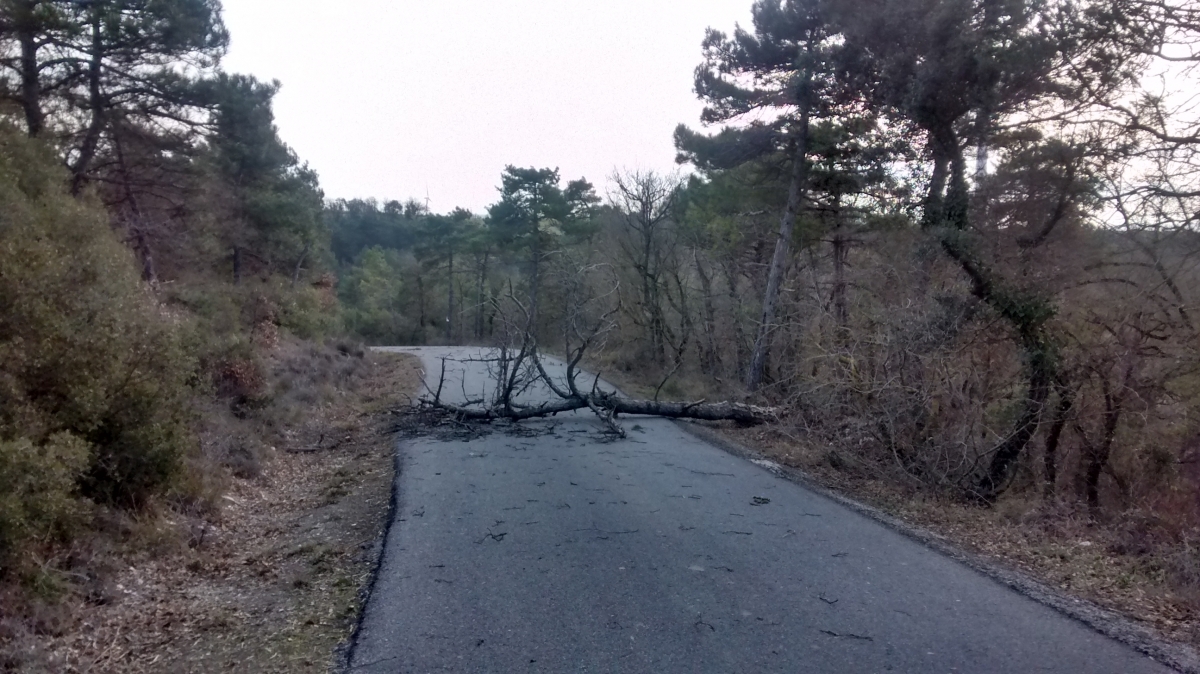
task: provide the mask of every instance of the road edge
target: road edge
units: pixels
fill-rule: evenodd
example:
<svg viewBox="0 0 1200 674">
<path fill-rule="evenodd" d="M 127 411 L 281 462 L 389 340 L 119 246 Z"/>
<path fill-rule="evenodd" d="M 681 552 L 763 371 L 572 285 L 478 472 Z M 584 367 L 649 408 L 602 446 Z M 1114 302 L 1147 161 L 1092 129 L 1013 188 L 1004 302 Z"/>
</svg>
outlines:
<svg viewBox="0 0 1200 674">
<path fill-rule="evenodd" d="M 346 641 L 339 647 L 332 671 L 342 674 L 347 674 L 357 668 L 353 662 L 371 598 L 374 596 L 375 590 L 386 555 L 391 532 L 400 509 L 399 498 L 399 485 L 402 469 L 403 447 L 409 441 L 405 438 L 397 438 L 394 443 L 393 470 L 393 477 L 390 487 L 389 505 L 386 525 L 370 550 L 373 560 L 369 581 L 359 590 L 360 606 L 352 632 Z"/>
<path fill-rule="evenodd" d="M 756 450 L 725 437 L 705 425 L 693 421 L 675 420 L 675 425 L 688 434 L 845 507 L 960 563 L 1021 595 L 1048 607 L 1167 666 L 1186 674 L 1200 674 L 1200 653 L 1189 646 L 1164 639 L 1145 627 L 1124 616 L 1084 599 L 1070 597 L 1025 573 L 1006 567 L 983 556 L 963 550 L 944 537 L 904 521 L 881 510 L 855 500 L 820 483 L 805 471 L 780 465 Z"/>
</svg>

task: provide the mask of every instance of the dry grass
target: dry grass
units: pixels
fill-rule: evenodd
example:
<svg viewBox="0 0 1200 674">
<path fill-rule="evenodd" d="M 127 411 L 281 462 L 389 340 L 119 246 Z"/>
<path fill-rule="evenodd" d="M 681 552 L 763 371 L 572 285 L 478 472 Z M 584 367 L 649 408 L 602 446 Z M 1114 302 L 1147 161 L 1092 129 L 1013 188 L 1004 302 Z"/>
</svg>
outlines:
<svg viewBox="0 0 1200 674">
<path fill-rule="evenodd" d="M 29 591 L 36 583 L 5 590 L 0 635 L 4 642 L 0 671 L 43 672 L 325 672 L 334 668 L 336 647 L 348 637 L 360 606 L 360 593 L 369 578 L 388 513 L 395 454 L 388 413 L 418 387 L 419 367 L 408 357 L 285 343 L 263 362 L 275 387 L 270 402 L 244 420 L 222 418 L 205 430 L 206 452 L 232 468 L 223 492 L 211 489 L 215 503 L 206 508 L 163 507 L 136 519 L 112 514 L 111 529 L 78 546 L 90 557 L 76 565 L 60 564 L 55 567 L 87 569 L 77 579 L 49 569 L 41 591 Z"/>
</svg>

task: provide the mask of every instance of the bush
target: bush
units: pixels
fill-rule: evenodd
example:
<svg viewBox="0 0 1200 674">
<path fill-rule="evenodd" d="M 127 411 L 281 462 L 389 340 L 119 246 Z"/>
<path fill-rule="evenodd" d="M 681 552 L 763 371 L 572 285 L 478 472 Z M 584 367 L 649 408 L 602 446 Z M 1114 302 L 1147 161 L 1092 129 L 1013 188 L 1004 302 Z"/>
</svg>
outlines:
<svg viewBox="0 0 1200 674">
<path fill-rule="evenodd" d="M 89 461 L 89 448 L 85 441 L 66 433 L 59 433 L 39 446 L 24 438 L 12 441 L 0 441 L 0 484 L 6 485 L 0 492 L 0 570 L 4 569 L 14 551 L 27 541 L 47 538 L 62 530 L 78 509 L 79 502 L 76 496 L 78 480 L 86 469 Z"/>
<path fill-rule="evenodd" d="M 187 422 L 188 381 L 194 376 L 194 364 L 182 347 L 180 327 L 160 309 L 140 280 L 133 258 L 114 234 L 101 207 L 72 199 L 64 190 L 65 176 L 46 150 L 9 129 L 0 129 L 0 439 L 8 450 L 28 453 L 30 446 L 62 460 L 63 432 L 89 445 L 89 460 L 80 477 L 81 494 L 102 503 L 134 508 L 169 485 L 191 440 Z M 61 472 L 44 476 L 46 493 L 60 491 Z"/>
<path fill-rule="evenodd" d="M 315 284 L 305 285 L 279 293 L 280 314 L 279 318 L 280 326 L 302 339 L 313 340 L 320 340 L 342 331 L 338 301 L 332 285 L 335 281 L 323 278 Z"/>
</svg>

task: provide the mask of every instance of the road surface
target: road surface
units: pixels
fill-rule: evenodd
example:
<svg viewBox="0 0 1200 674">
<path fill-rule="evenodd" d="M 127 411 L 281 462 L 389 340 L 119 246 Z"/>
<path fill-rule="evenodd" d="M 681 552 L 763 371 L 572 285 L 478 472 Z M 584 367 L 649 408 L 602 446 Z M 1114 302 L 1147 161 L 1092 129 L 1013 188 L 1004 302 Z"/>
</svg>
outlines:
<svg viewBox="0 0 1200 674">
<path fill-rule="evenodd" d="M 623 419 L 630 439 L 610 442 L 595 419 L 579 413 L 525 424 L 515 433 L 505 423 L 477 436 L 407 440 L 399 447 L 396 519 L 389 530 L 379 573 L 351 658 L 351 672 L 372 674 L 434 672 L 871 673 L 1066 673 L 1157 674 L 1172 670 L 861 515 L 689 435 L 666 419 Z M 444 391 L 477 397 L 490 383 L 482 363 L 451 363 Z M 418 354 L 435 386 L 442 356 L 465 357 L 478 350 L 428 348 L 399 350 Z"/>
</svg>

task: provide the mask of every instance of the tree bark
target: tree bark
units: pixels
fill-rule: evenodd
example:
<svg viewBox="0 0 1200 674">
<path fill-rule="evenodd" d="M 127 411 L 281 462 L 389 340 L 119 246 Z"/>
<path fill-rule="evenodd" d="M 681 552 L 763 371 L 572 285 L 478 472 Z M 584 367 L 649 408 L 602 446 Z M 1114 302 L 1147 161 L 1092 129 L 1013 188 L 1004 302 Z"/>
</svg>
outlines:
<svg viewBox="0 0 1200 674">
<path fill-rule="evenodd" d="M 836 326 L 836 341 L 839 347 L 845 347 L 848 341 L 849 321 L 849 313 L 847 292 L 848 286 L 846 275 L 846 267 L 849 249 L 849 242 L 840 221 L 833 238 L 833 261 L 834 279 L 832 296 Z"/>
<path fill-rule="evenodd" d="M 38 32 L 33 15 L 39 3 L 38 0 L 26 0 L 18 4 L 19 17 L 16 21 L 16 30 L 21 50 L 21 103 L 27 126 L 28 136 L 37 137 L 42 133 L 44 126 L 44 115 L 41 104 L 41 71 L 37 56 L 39 51 Z"/>
<path fill-rule="evenodd" d="M 419 323 L 421 334 L 422 343 L 424 343 L 424 332 L 427 322 L 425 295 L 423 277 L 418 270 L 416 279 L 418 292 Z"/>
<path fill-rule="evenodd" d="M 540 287 L 542 244 L 541 220 L 543 207 L 541 192 L 535 195 L 531 212 L 532 222 L 531 265 L 530 278 L 528 332 L 534 335 L 538 334 Z"/>
<path fill-rule="evenodd" d="M 1044 497 L 1048 501 L 1054 498 L 1057 486 L 1058 464 L 1058 448 L 1071 411 L 1074 403 L 1074 392 L 1071 388 L 1066 376 L 1060 375 L 1054 386 L 1058 396 L 1058 401 L 1054 411 L 1054 416 L 1046 440 L 1043 459 L 1045 476 Z"/>
<path fill-rule="evenodd" d="M 976 112 L 975 131 L 976 138 L 975 177 L 977 185 L 987 178 L 990 151 L 988 144 L 991 128 L 991 115 L 984 109 Z"/>
<path fill-rule="evenodd" d="M 80 148 L 79 155 L 72 166 L 72 176 L 71 193 L 75 196 L 80 195 L 87 182 L 87 174 L 95 157 L 103 131 L 106 109 L 101 86 L 104 52 L 100 10 L 94 6 L 91 11 L 92 50 L 88 73 L 89 93 L 89 103 L 91 119 Z"/>
<path fill-rule="evenodd" d="M 1077 428 L 1084 442 L 1086 463 L 1084 478 L 1085 493 L 1090 517 L 1093 521 L 1098 518 L 1100 511 L 1099 479 L 1108 466 L 1124 406 L 1126 392 L 1133 376 L 1134 362 L 1132 355 L 1127 355 L 1120 379 L 1115 388 L 1106 375 L 1100 374 L 1101 389 L 1104 401 L 1103 427 L 1099 441 L 1093 442 L 1088 439 L 1082 427 Z"/>
<path fill-rule="evenodd" d="M 1008 437 L 992 450 L 992 459 L 986 472 L 975 486 L 975 496 L 986 502 L 991 502 L 1008 487 L 1017 460 L 1036 432 L 1050 391 L 1050 373 L 1048 367 L 1035 363 L 1031 365 L 1031 374 L 1021 414 Z"/>
<path fill-rule="evenodd" d="M 491 421 L 503 419 L 518 421 L 544 417 L 577 410 L 596 408 L 616 414 L 638 415 L 713 421 L 730 420 L 748 424 L 762 423 L 775 418 L 778 414 L 774 409 L 730 402 L 709 403 L 703 402 L 661 402 L 620 398 L 609 394 L 573 396 L 534 406 L 498 405 L 487 408 L 453 405 L 434 400 L 430 402 L 435 408 L 446 410 L 463 419 L 483 421 Z"/>
<path fill-rule="evenodd" d="M 303 270 L 303 265 L 307 258 L 311 250 L 312 242 L 306 242 L 305 246 L 293 270 L 291 281 L 291 287 L 296 287 Z"/>
<path fill-rule="evenodd" d="M 477 303 L 475 323 L 475 335 L 476 339 L 482 339 L 484 336 L 484 310 L 486 301 L 484 295 L 487 272 L 489 260 L 489 252 L 485 251 L 480 262 L 477 289 Z"/>
<path fill-rule="evenodd" d="M 969 191 L 966 178 L 966 163 L 963 150 L 952 127 L 930 129 L 935 169 L 925 204 L 922 226 L 934 234 L 944 253 L 960 267 L 970 281 L 972 294 L 1008 322 L 1017 334 L 1019 346 L 1025 357 L 1028 374 L 1028 384 L 1022 411 L 1010 433 L 990 452 L 991 458 L 988 467 L 968 490 L 974 498 L 989 504 L 1008 487 L 1017 461 L 1040 425 L 1053 382 L 1058 378 L 1057 352 L 1051 336 L 1047 333 L 1046 324 L 1054 315 L 1053 306 L 1039 296 L 1004 283 L 975 252 L 969 241 Z"/>
<path fill-rule="evenodd" d="M 811 104 L 808 90 L 811 86 L 812 68 L 810 64 L 806 67 L 805 80 L 801 87 L 801 116 L 799 124 L 799 136 L 796 143 L 788 200 L 781 220 L 779 232 L 764 294 L 762 317 L 753 349 L 746 382 L 750 391 L 755 391 L 761 386 L 767 358 L 767 353 L 776 318 L 776 306 L 785 271 L 790 257 L 792 239 L 796 216 L 800 208 L 806 191 L 808 176 L 808 147 L 809 143 Z M 813 47 L 810 40 L 809 50 L 810 55 Z"/>
<path fill-rule="evenodd" d="M 720 367 L 720 358 L 716 340 L 716 311 L 712 287 L 712 278 L 704 268 L 704 264 L 700 259 L 698 254 L 694 251 L 693 255 L 697 276 L 700 281 L 704 299 L 704 341 L 701 354 L 701 367 L 706 374 L 716 375 Z"/>
<path fill-rule="evenodd" d="M 156 284 L 158 280 L 157 273 L 152 251 L 147 237 L 139 219 L 134 230 L 135 248 L 142 265 L 142 277 L 144 281 L 150 284 Z"/>
<path fill-rule="evenodd" d="M 149 240 L 145 232 L 145 218 L 142 211 L 137 194 L 134 189 L 126 157 L 118 136 L 114 136 L 114 146 L 116 150 L 120 174 L 125 195 L 125 208 L 128 214 L 127 218 L 133 237 L 135 250 L 142 264 L 143 269 L 142 274 L 143 280 L 151 284 L 157 283 L 157 273 Z"/>
<path fill-rule="evenodd" d="M 1104 394 L 1105 402 L 1104 426 L 1102 438 L 1099 442 L 1088 447 L 1088 452 L 1085 479 L 1086 499 L 1090 518 L 1094 520 L 1099 516 L 1100 508 L 1099 481 L 1108 463 L 1117 428 L 1121 414 L 1121 405 L 1106 385 Z"/>
<path fill-rule="evenodd" d="M 735 262 L 728 259 L 723 262 L 722 267 L 726 277 L 727 291 L 730 303 L 730 311 L 734 332 L 734 349 L 738 379 L 744 378 L 747 365 L 746 355 L 748 338 L 739 309 L 743 303 L 738 291 L 738 274 Z"/>
</svg>

